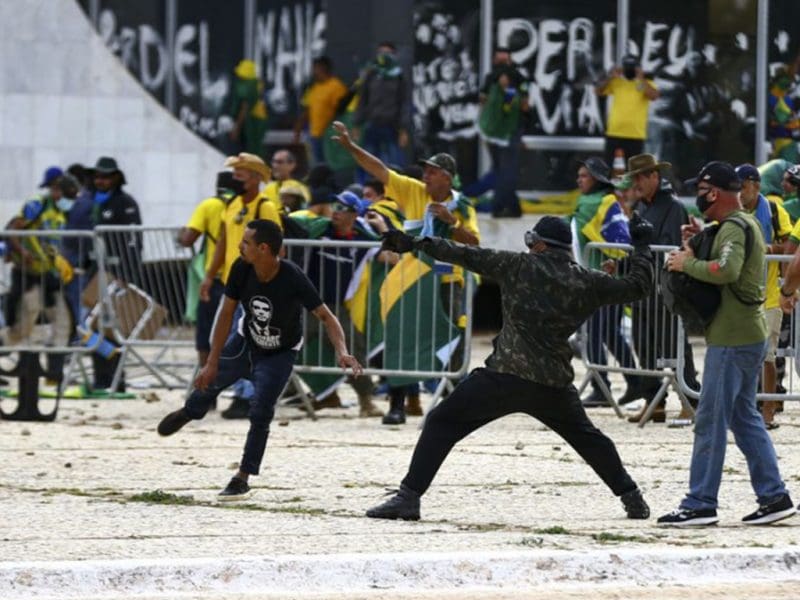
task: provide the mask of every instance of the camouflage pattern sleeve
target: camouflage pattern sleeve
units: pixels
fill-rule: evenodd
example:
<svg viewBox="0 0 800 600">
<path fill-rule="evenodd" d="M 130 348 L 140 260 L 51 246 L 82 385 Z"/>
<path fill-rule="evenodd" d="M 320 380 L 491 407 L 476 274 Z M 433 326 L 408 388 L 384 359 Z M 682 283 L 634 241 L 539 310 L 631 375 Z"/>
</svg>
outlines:
<svg viewBox="0 0 800 600">
<path fill-rule="evenodd" d="M 464 267 L 469 270 L 476 273 L 489 276 L 499 280 L 509 271 L 522 254 L 517 252 L 502 251 L 465 245 L 438 238 L 415 238 L 414 247 L 424 252 L 435 259 Z"/>
<path fill-rule="evenodd" d="M 621 304 L 635 301 L 647 297 L 652 291 L 654 283 L 653 265 L 651 259 L 644 255 L 635 252 L 626 260 L 627 268 L 624 276 L 616 278 L 601 272 L 593 272 L 596 279 L 594 287 L 597 293 L 599 302 L 603 304 Z"/>
</svg>

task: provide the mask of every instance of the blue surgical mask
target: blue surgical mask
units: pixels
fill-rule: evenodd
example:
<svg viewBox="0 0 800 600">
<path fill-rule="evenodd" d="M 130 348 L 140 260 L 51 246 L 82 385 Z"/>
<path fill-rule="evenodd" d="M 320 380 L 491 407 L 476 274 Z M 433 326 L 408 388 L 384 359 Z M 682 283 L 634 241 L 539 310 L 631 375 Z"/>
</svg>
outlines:
<svg viewBox="0 0 800 600">
<path fill-rule="evenodd" d="M 96 191 L 94 197 L 94 203 L 101 205 L 108 201 L 111 196 L 111 192 L 109 191 L 106 192 Z"/>
<path fill-rule="evenodd" d="M 56 203 L 57 208 L 62 212 L 66 213 L 70 211 L 74 205 L 75 201 L 73 199 L 65 198 L 60 198 Z"/>
</svg>

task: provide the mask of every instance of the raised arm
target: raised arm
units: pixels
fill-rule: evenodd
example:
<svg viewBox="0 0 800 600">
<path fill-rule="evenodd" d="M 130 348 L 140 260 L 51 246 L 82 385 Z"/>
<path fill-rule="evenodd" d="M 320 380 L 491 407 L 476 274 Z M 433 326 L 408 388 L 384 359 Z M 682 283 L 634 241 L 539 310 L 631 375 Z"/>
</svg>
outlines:
<svg viewBox="0 0 800 600">
<path fill-rule="evenodd" d="M 338 143 L 349 153 L 350 153 L 361 168 L 383 184 L 386 185 L 389 180 L 389 171 L 385 164 L 379 159 L 365 150 L 353 141 L 347 128 L 343 123 L 336 121 L 332 124 L 338 135 L 331 138 Z"/>
</svg>

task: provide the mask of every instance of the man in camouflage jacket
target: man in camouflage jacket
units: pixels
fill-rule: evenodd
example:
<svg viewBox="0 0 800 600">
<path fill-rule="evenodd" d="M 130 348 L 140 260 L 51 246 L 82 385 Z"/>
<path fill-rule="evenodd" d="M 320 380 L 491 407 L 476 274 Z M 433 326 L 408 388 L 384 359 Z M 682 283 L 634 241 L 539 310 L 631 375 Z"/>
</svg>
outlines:
<svg viewBox="0 0 800 600">
<path fill-rule="evenodd" d="M 420 496 L 425 493 L 439 468 L 454 445 L 472 432 L 494 420 L 512 413 L 523 412 L 540 420 L 567 441 L 622 501 L 629 518 L 647 519 L 650 511 L 638 487 L 623 466 L 613 442 L 594 426 L 585 413 L 574 385 L 569 336 L 601 306 L 634 302 L 650 294 L 653 282 L 653 269 L 648 243 L 652 234 L 652 225 L 638 217 L 632 219 L 630 228 L 634 249 L 626 275 L 618 279 L 580 266 L 571 257 L 571 234 L 565 222 L 555 217 L 545 217 L 524 237 L 530 253 L 515 253 L 462 245 L 438 238 L 413 238 L 399 231 L 386 233 L 383 248 L 397 252 L 422 251 L 438 260 L 460 265 L 471 271 L 493 278 L 501 287 L 503 326 L 493 343 L 494 351 L 486 361 L 486 366 L 472 371 L 443 402 L 430 412 L 413 454 L 409 470 L 397 493 L 384 503 L 367 511 L 368 518 L 419 520 Z"/>
</svg>

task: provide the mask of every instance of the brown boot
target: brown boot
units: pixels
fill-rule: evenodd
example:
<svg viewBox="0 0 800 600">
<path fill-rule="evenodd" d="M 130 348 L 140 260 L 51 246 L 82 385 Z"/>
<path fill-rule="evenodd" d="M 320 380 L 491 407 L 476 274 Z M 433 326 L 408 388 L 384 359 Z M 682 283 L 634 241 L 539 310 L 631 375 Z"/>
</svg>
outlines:
<svg viewBox="0 0 800 600">
<path fill-rule="evenodd" d="M 406 396 L 405 405 L 405 411 L 408 416 L 423 416 L 424 412 L 421 406 L 419 392 L 414 394 L 410 394 Z"/>
<path fill-rule="evenodd" d="M 377 407 L 374 404 L 371 396 L 363 395 L 359 395 L 359 417 L 361 418 L 382 417 L 384 413 Z"/>
<path fill-rule="evenodd" d="M 650 420 L 655 423 L 664 423 L 666 419 L 665 403 L 660 403 L 659 405 L 652 414 Z M 629 423 L 638 423 L 643 417 L 647 409 L 647 404 L 640 412 L 628 418 Z"/>
</svg>

